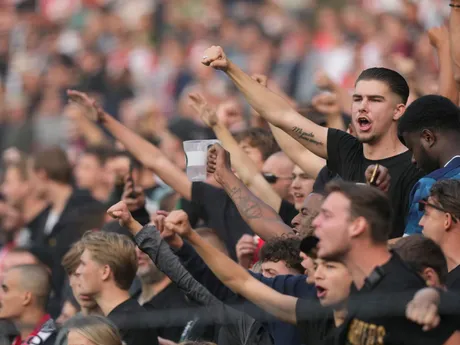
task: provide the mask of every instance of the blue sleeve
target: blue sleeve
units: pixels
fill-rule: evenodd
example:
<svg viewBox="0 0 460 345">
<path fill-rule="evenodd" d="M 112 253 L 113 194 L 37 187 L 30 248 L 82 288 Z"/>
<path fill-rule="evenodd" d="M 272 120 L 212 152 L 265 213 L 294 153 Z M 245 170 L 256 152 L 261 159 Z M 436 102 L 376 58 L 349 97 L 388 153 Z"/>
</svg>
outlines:
<svg viewBox="0 0 460 345">
<path fill-rule="evenodd" d="M 428 197 L 430 194 L 430 190 L 433 185 L 436 181 L 430 177 L 424 177 L 419 180 L 414 186 L 411 192 L 409 206 L 409 212 L 407 218 L 406 226 L 404 235 L 406 236 L 416 234 L 422 234 L 422 229 L 419 225 L 420 220 L 423 216 L 423 212 L 419 211 L 419 207 L 418 203 L 423 199 Z"/>
<path fill-rule="evenodd" d="M 184 266 L 195 279 L 204 286 L 205 286 L 208 291 L 220 300 L 229 303 L 234 303 L 243 299 L 228 288 L 220 281 L 188 242 L 184 241 L 184 246 L 175 252 Z"/>
<path fill-rule="evenodd" d="M 314 285 L 308 284 L 306 282 L 306 275 L 283 275 L 277 276 L 273 278 L 267 278 L 260 274 L 250 272 L 253 277 L 278 292 L 287 295 L 293 296 L 299 298 L 311 298 L 316 296 L 316 291 Z"/>
</svg>

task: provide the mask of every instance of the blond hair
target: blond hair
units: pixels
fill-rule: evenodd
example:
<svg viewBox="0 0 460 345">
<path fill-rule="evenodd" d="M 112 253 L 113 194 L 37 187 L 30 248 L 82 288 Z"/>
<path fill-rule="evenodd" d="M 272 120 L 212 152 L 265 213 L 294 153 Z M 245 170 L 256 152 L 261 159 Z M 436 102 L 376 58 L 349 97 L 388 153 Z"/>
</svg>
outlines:
<svg viewBox="0 0 460 345">
<path fill-rule="evenodd" d="M 80 258 L 84 250 L 84 247 L 81 241 L 76 241 L 69 250 L 64 256 L 61 263 L 68 276 L 70 276 L 75 273 L 80 263 Z"/>
<path fill-rule="evenodd" d="M 122 339 L 116 327 L 107 319 L 101 316 L 96 315 L 84 316 L 86 317 L 79 316 L 72 318 L 64 327 L 70 332 L 74 331 L 87 339 L 97 345 L 122 345 Z"/>
<path fill-rule="evenodd" d="M 113 274 L 116 285 L 121 289 L 125 290 L 129 290 L 137 272 L 137 258 L 134 244 L 131 239 L 124 235 L 99 231 L 87 231 L 82 237 L 81 242 L 84 250 L 88 250 L 90 252 L 92 259 L 100 264 L 109 266 Z"/>
</svg>

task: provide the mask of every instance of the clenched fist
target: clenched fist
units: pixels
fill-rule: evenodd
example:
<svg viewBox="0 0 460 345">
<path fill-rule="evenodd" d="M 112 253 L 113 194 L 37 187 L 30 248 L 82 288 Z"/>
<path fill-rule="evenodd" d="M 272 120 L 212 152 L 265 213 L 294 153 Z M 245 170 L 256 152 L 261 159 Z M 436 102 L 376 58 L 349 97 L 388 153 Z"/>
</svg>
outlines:
<svg viewBox="0 0 460 345">
<path fill-rule="evenodd" d="M 111 217 L 119 221 L 120 225 L 123 226 L 130 228 L 130 225 L 135 221 L 130 212 L 125 202 L 121 201 L 119 202 L 108 209 L 107 212 Z"/>
<path fill-rule="evenodd" d="M 229 62 L 223 50 L 220 46 L 213 46 L 207 49 L 206 49 L 203 55 L 202 60 L 202 64 L 212 67 L 215 69 L 225 71 L 227 70 L 229 63 Z"/>
<path fill-rule="evenodd" d="M 171 231 L 183 237 L 188 237 L 192 233 L 192 229 L 189 221 L 188 216 L 184 211 L 180 210 L 175 210 L 168 215 L 164 221 L 164 226 L 166 230 Z"/>
</svg>

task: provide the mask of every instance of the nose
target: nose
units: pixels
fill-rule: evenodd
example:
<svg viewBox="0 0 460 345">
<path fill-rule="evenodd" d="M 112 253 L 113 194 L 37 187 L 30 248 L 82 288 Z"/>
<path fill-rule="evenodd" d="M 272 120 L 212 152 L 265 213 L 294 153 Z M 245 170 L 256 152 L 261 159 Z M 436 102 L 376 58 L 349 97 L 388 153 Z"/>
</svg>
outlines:
<svg viewBox="0 0 460 345">
<path fill-rule="evenodd" d="M 364 97 L 361 102 L 359 104 L 359 111 L 362 112 L 366 112 L 368 108 L 368 103 L 366 99 Z"/>
<path fill-rule="evenodd" d="M 292 219 L 291 223 L 291 227 L 293 228 L 297 228 L 300 224 L 300 220 L 302 216 L 300 212 Z"/>
<path fill-rule="evenodd" d="M 322 273 L 324 273 L 322 268 L 321 265 L 318 265 L 315 270 L 314 275 L 314 277 L 315 281 L 319 280 L 323 280 L 324 278 L 324 274 Z"/>
<path fill-rule="evenodd" d="M 295 189 L 299 189 L 300 187 L 299 179 L 297 177 L 293 179 L 291 183 L 291 188 Z"/>
</svg>

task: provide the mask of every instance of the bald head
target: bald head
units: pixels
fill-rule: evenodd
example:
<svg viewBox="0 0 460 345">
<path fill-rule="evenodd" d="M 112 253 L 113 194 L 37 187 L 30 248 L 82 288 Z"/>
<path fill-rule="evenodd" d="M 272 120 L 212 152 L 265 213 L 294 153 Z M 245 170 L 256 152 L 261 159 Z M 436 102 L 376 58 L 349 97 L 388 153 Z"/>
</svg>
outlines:
<svg viewBox="0 0 460 345">
<path fill-rule="evenodd" d="M 50 276 L 47 270 L 43 265 L 39 264 L 30 264 L 26 265 L 22 265 L 16 266 L 12 268 L 7 273 L 17 275 L 19 286 L 22 290 L 26 292 L 30 292 L 34 298 L 36 302 L 37 306 L 45 308 L 47 303 L 51 288 Z"/>
<path fill-rule="evenodd" d="M 263 166 L 262 170 L 264 174 L 272 175 L 272 180 L 267 179 L 271 184 L 273 189 L 279 194 L 281 198 L 285 199 L 289 197 L 289 188 L 291 184 L 292 180 L 292 175 L 294 167 L 294 163 L 290 159 L 284 152 L 280 151 L 273 154 L 266 160 Z"/>
</svg>

